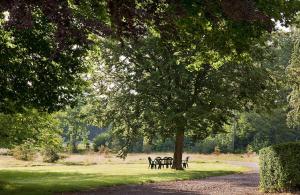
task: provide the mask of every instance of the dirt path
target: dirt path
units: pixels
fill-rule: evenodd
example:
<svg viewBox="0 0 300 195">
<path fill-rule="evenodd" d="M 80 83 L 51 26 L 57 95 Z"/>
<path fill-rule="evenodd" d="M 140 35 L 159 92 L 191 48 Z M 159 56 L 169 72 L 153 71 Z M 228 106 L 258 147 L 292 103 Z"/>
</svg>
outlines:
<svg viewBox="0 0 300 195">
<path fill-rule="evenodd" d="M 127 195 L 160 195 L 165 194 L 184 195 L 188 195 L 186 194 L 194 195 L 198 194 L 203 195 L 251 195 L 262 194 L 258 192 L 259 179 L 258 170 L 258 165 L 255 163 L 240 162 L 228 161 L 229 164 L 240 166 L 246 166 L 251 168 L 253 171 L 241 174 L 235 174 L 223 176 L 211 177 L 203 179 L 196 180 L 178 181 L 157 183 L 140 185 L 129 185 L 113 187 L 101 188 L 93 191 L 79 192 L 73 194 L 88 195 Z"/>
</svg>

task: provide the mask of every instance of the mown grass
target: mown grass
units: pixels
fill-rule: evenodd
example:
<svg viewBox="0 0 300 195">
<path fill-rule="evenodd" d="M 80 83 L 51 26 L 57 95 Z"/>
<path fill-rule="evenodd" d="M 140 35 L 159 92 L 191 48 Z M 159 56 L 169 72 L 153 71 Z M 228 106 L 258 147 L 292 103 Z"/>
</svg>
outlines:
<svg viewBox="0 0 300 195">
<path fill-rule="evenodd" d="M 137 184 L 157 182 L 177 180 L 182 180 L 202 178 L 210 176 L 222 175 L 240 172 L 247 170 L 247 168 L 235 166 L 220 162 L 213 162 L 209 161 L 205 162 L 197 162 L 197 160 L 191 163 L 189 168 L 184 171 L 177 171 L 169 169 L 155 170 L 148 169 L 148 164 L 143 160 L 145 156 L 138 155 L 131 158 L 130 162 L 126 162 L 126 161 L 118 163 L 112 159 L 112 163 L 106 162 L 102 164 L 84 166 L 72 165 L 69 166 L 60 164 L 40 164 L 40 166 L 34 166 L 26 164 L 27 167 L 23 166 L 18 161 L 18 166 L 3 166 L 4 162 L 0 168 L 0 194 L 52 194 L 56 192 L 65 192 L 91 189 L 99 187 L 132 184 Z"/>
</svg>

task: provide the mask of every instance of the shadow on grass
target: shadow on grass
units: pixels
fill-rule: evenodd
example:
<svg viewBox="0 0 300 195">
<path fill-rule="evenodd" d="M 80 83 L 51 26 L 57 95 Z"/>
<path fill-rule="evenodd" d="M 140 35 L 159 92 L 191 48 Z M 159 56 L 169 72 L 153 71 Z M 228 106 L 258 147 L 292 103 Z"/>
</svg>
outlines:
<svg viewBox="0 0 300 195">
<path fill-rule="evenodd" d="M 158 185 L 154 184 L 144 185 L 133 185 L 99 188 L 94 190 L 84 191 L 73 193 L 66 193 L 69 195 L 92 195 L 90 194 L 104 195 L 108 194 L 113 195 L 141 195 L 139 194 L 148 195 L 164 195 L 168 194 L 173 195 L 194 195 L 223 194 L 258 194 L 258 173 L 248 173 L 246 174 L 239 174 L 231 175 L 224 177 L 211 177 L 204 180 L 196 180 L 184 182 L 180 182 L 162 183 Z M 227 188 L 226 188 L 222 185 L 227 185 Z"/>
<path fill-rule="evenodd" d="M 73 172 L 43 172 L 27 171 L 5 170 L 0 170 L 0 194 L 51 194 L 55 192 L 78 191 L 103 187 L 114 186 L 119 185 L 138 184 L 158 182 L 166 181 L 196 179 L 212 176 L 222 175 L 234 173 L 233 171 L 188 171 L 160 172 L 155 172 L 146 174 L 128 175 L 115 175 L 117 174 L 110 175 L 98 173 L 92 174 L 91 173 L 85 174 Z"/>
</svg>

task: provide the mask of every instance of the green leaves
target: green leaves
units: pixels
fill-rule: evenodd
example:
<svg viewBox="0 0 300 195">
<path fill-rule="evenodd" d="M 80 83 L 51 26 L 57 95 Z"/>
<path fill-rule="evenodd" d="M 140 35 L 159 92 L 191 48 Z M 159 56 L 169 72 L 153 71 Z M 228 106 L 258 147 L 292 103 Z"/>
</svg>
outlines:
<svg viewBox="0 0 300 195">
<path fill-rule="evenodd" d="M 10 113 L 17 112 L 24 112 L 23 107 L 36 108 L 42 111 L 53 112 L 69 104 L 74 104 L 75 100 L 74 96 L 79 95 L 86 84 L 82 77 L 83 73 L 87 73 L 87 68 L 82 59 L 87 49 L 83 46 L 79 46 L 77 40 L 68 40 L 72 47 L 63 51 L 57 51 L 57 43 L 55 42 L 56 32 L 56 26 L 50 23 L 40 11 L 36 10 L 32 15 L 32 28 L 21 29 L 15 28 L 8 29 L 1 27 L 0 31 L 1 37 L 0 46 L 1 50 L 0 55 L 0 88 L 1 92 L 0 97 L 0 112 Z"/>
<path fill-rule="evenodd" d="M 25 113 L 19 114 L 0 114 L 0 129 L 1 147 L 10 147 L 21 144 L 28 139 L 33 139 L 36 143 L 35 147 L 41 147 L 53 143 L 53 145 L 61 144 L 62 141 L 60 135 L 62 130 L 59 127 L 59 122 L 52 116 L 46 113 L 42 113 L 35 110 L 29 110 L 27 109 Z"/>
<path fill-rule="evenodd" d="M 291 108 L 291 109 L 288 115 L 288 120 L 290 125 L 293 126 L 298 126 L 300 123 L 300 78 L 300 51 L 300 47 L 299 30 L 295 32 L 295 43 L 293 52 L 291 58 L 290 64 L 287 71 L 290 79 L 290 83 L 292 90 L 289 96 L 289 104 Z"/>
<path fill-rule="evenodd" d="M 300 179 L 299 175 L 300 173 L 300 168 L 299 163 L 300 156 L 298 151 L 300 150 L 300 142 L 292 142 L 290 143 L 280 144 L 265 148 L 260 151 L 260 187 L 262 191 L 269 192 L 290 192 L 295 191 L 299 189 Z"/>
<path fill-rule="evenodd" d="M 103 108 L 105 115 L 108 115 L 107 120 L 112 121 L 114 131 L 130 143 L 134 143 L 140 135 L 146 136 L 152 139 L 158 136 L 165 138 L 173 137 L 178 129 L 183 129 L 195 138 L 202 139 L 211 134 L 223 132 L 223 126 L 232 116 L 233 111 L 251 109 L 262 104 L 267 105 L 270 96 L 265 94 L 266 90 L 272 88 L 269 72 L 265 69 L 254 65 L 249 53 L 239 55 L 235 53 L 223 61 L 218 52 L 210 51 L 202 51 L 202 47 L 195 47 L 187 45 L 178 45 L 163 41 L 157 37 L 148 37 L 144 40 L 139 42 L 125 42 L 122 47 L 111 42 L 104 43 L 106 47 L 102 51 L 102 58 L 105 64 L 98 70 L 99 81 L 102 94 L 107 95 L 107 103 Z M 191 63 L 200 61 L 197 70 L 191 68 Z M 215 67 L 206 63 L 216 61 Z"/>
<path fill-rule="evenodd" d="M 287 25 L 295 21 L 294 17 L 299 10 L 300 4 L 298 0 L 283 1 L 279 0 L 265 1 L 234 1 L 228 0 L 198 1 L 113 1 L 71 0 L 31 1 L 3 0 L 0 5 L 1 12 L 9 13 L 9 20 L 4 20 L 4 14 L 1 21 L 0 62 L 0 112 L 21 112 L 23 107 L 31 107 L 50 112 L 60 109 L 67 105 L 76 103 L 74 97 L 81 93 L 86 84 L 81 75 L 89 71 L 82 59 L 86 58 L 87 50 L 94 40 L 93 35 L 108 39 L 113 37 L 127 45 L 127 38 L 135 41 L 149 37 L 159 38 L 170 50 L 172 56 L 176 51 L 179 55 L 174 60 L 179 64 L 184 64 L 191 70 L 200 70 L 203 65 L 208 64 L 216 68 L 226 63 L 230 63 L 248 54 L 250 47 L 260 41 L 260 37 L 272 29 L 275 23 L 271 19 L 278 20 Z M 147 56 L 135 56 L 142 59 Z"/>
</svg>

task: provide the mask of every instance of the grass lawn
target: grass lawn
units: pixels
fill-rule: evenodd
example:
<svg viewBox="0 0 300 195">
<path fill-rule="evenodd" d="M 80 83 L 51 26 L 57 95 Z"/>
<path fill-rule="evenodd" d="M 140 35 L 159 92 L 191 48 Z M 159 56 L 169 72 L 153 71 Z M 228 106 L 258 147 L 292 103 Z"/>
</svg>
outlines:
<svg viewBox="0 0 300 195">
<path fill-rule="evenodd" d="M 75 191 L 95 188 L 103 186 L 109 186 L 129 184 L 138 184 L 154 182 L 177 180 L 181 180 L 201 178 L 211 176 L 221 175 L 245 171 L 247 168 L 234 166 L 217 161 L 213 162 L 214 161 L 201 162 L 196 160 L 190 163 L 190 167 L 184 171 L 177 171 L 169 169 L 155 170 L 148 169 L 148 166 L 145 159 L 146 155 L 140 155 L 129 158 L 130 162 L 126 161 L 120 162 L 112 160 L 105 161 L 103 164 L 85 165 L 42 164 L 35 163 L 31 164 L 23 164 L 19 162 L 15 162 L 9 157 L 5 157 L 8 159 L 3 159 L 4 157 L 0 157 L 0 194 L 51 194 L 55 192 Z M 5 165 L 4 160 L 11 163 Z"/>
</svg>

